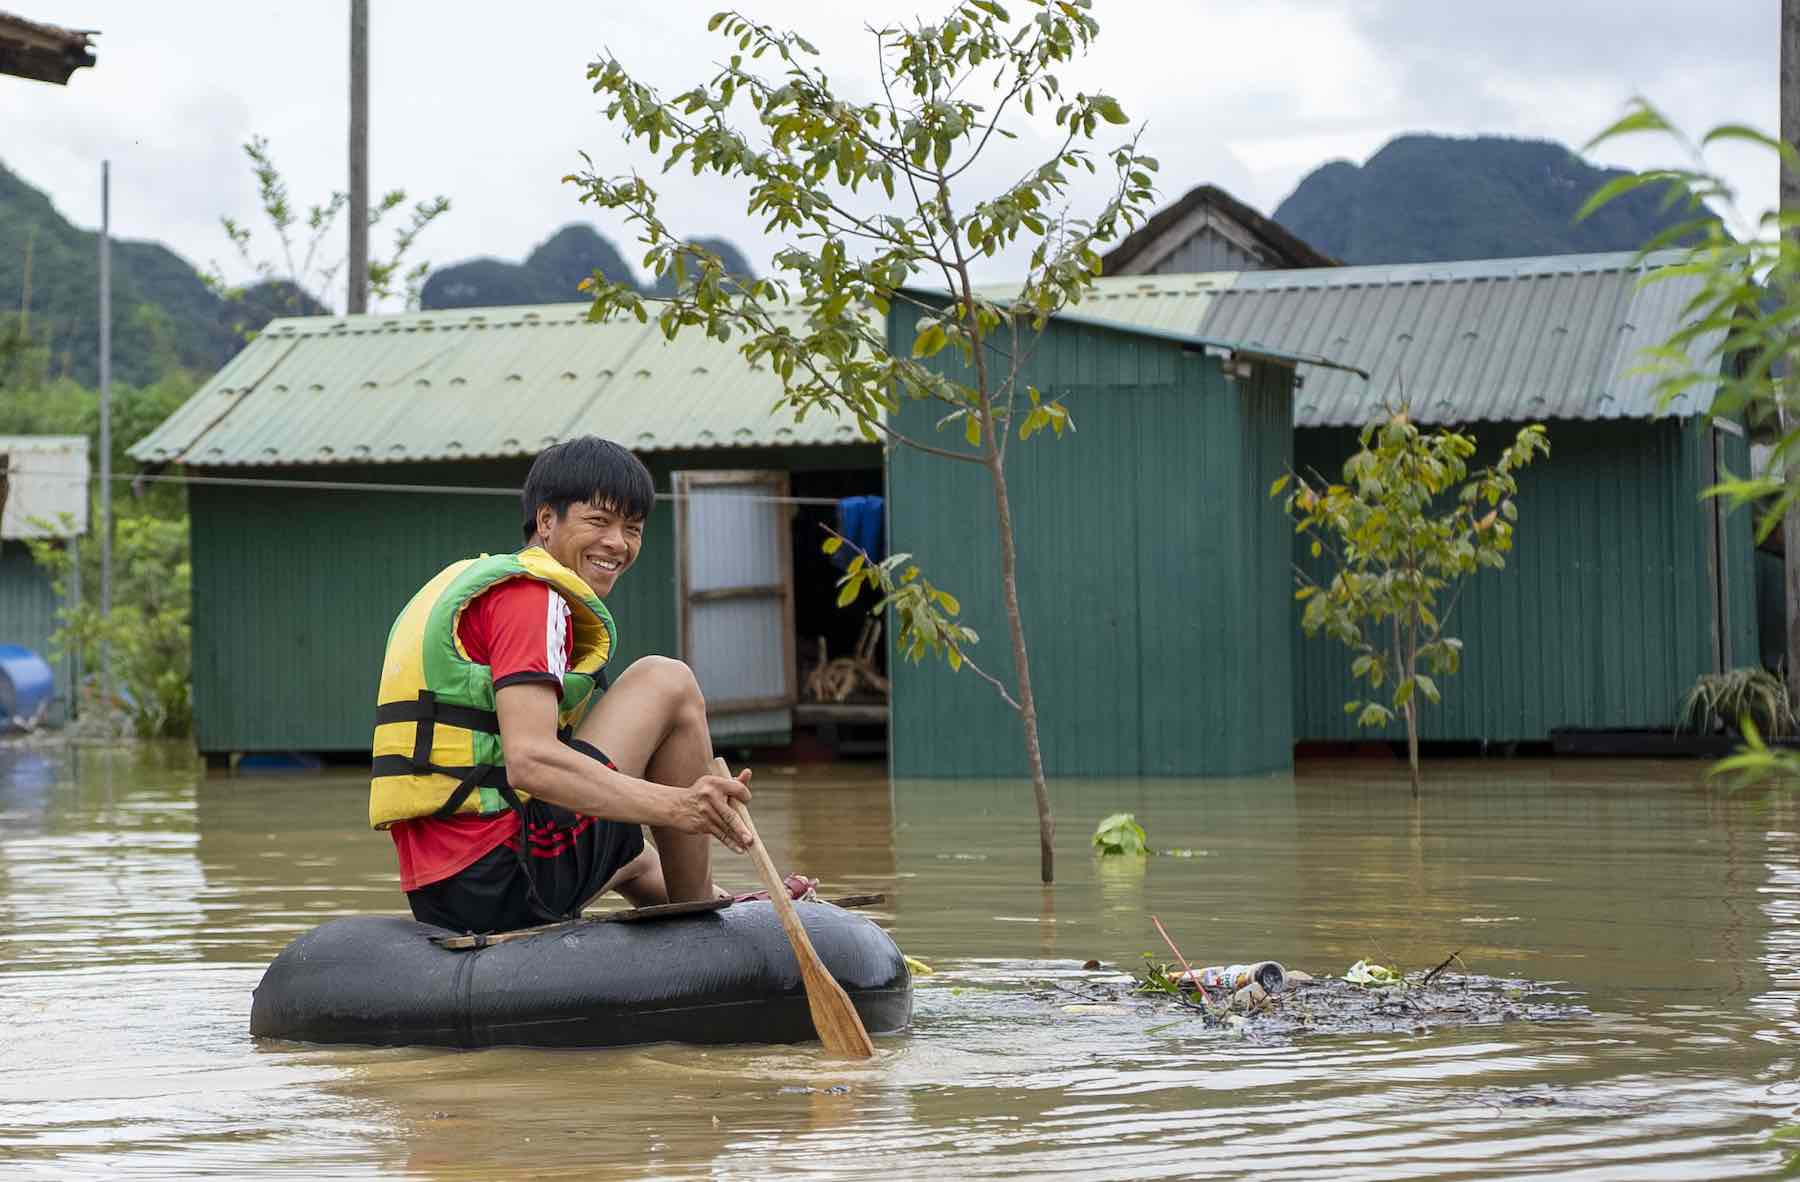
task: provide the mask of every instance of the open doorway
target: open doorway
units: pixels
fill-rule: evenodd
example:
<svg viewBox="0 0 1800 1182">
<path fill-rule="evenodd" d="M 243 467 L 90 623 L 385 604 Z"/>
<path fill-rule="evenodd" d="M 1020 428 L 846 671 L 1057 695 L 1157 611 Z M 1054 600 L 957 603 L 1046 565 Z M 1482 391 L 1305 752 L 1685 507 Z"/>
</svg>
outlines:
<svg viewBox="0 0 1800 1182">
<path fill-rule="evenodd" d="M 886 757 L 889 697 L 886 620 L 869 616 L 865 606 L 837 607 L 838 582 L 851 555 L 848 547 L 829 557 L 821 549 L 826 527 L 842 531 L 846 508 L 865 522 L 864 543 L 875 540 L 874 559 L 885 557 L 885 536 L 882 514 L 883 472 L 878 468 L 792 472 L 790 490 L 798 503 L 791 518 L 795 625 L 799 693 L 794 715 L 795 727 L 833 757 Z"/>
</svg>

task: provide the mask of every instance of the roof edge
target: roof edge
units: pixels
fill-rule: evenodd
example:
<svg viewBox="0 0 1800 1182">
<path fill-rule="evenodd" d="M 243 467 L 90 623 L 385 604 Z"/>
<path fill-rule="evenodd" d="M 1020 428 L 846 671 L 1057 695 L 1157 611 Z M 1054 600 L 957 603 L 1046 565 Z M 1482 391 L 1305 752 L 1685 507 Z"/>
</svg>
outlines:
<svg viewBox="0 0 1800 1182">
<path fill-rule="evenodd" d="M 1051 313 L 1050 319 L 1090 328 L 1176 344 L 1184 347 L 1227 351 L 1265 360 L 1294 365 L 1305 364 L 1340 370 L 1368 379 L 1369 374 L 1360 368 L 1319 355 L 1301 353 L 1255 342 L 1210 337 L 1121 321 L 1066 309 Z M 909 286 L 898 289 L 902 293 L 941 299 L 951 298 L 949 293 L 941 289 Z M 1012 303 L 1006 300 L 989 300 L 1010 310 Z"/>
</svg>

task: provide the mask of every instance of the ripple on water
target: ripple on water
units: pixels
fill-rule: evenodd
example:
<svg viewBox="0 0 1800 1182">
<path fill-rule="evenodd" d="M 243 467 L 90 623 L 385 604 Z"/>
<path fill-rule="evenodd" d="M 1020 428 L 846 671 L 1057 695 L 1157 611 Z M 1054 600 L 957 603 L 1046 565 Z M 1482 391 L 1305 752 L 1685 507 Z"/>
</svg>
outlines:
<svg viewBox="0 0 1800 1182">
<path fill-rule="evenodd" d="M 1800 828 L 1779 799 L 1758 810 L 1657 780 L 1650 766 L 1485 763 L 1454 771 L 1420 805 L 1362 771 L 1254 781 L 1058 783 L 1062 882 L 1048 894 L 1036 886 L 1029 809 L 1018 784 L 890 785 L 877 777 L 758 774 L 758 823 L 777 853 L 836 888 L 890 893 L 883 924 L 941 972 L 918 983 L 916 1027 L 860 1066 L 826 1061 L 815 1048 L 646 1048 L 608 1052 L 446 1051 L 256 1045 L 243 1033 L 260 967 L 296 933 L 334 915 L 397 910 L 389 844 L 360 827 L 363 787 L 355 775 L 266 782 L 203 779 L 189 767 L 92 762 L 0 786 L 0 997 L 0 1160 L 29 1174 L 498 1177 L 1244 1178 L 1288 1171 L 1327 1178 L 1764 1176 L 1778 1163 L 1763 1135 L 1798 1109 L 1792 1050 L 1800 978 Z M 1155 913 L 1204 960 L 1272 957 L 1325 973 L 1365 956 L 1425 967 L 1457 948 L 1476 971 L 1566 981 L 1594 1011 L 1569 1021 L 1353 1036 L 1239 1040 L 1118 1009 L 1073 1012 L 1029 999 L 1045 980 L 1080 982 L 1087 957 L 1125 965 L 1159 944 L 1145 917 Z M 1123 869 L 1096 867 L 1081 844 L 1081 826 L 1120 807 L 1135 810 L 1157 844 L 1206 852 Z"/>
</svg>

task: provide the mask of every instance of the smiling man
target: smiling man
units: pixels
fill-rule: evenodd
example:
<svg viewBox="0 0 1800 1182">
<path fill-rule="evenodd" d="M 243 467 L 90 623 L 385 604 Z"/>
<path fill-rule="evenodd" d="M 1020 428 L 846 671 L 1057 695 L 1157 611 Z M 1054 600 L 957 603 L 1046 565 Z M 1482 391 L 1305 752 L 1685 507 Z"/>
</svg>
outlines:
<svg viewBox="0 0 1800 1182">
<path fill-rule="evenodd" d="M 460 931 L 498 932 L 577 915 L 588 900 L 612 888 L 638 906 L 711 897 L 710 842 L 715 839 L 740 852 L 751 839 L 731 804 L 750 797 L 745 781 L 713 775 L 704 699 L 686 664 L 652 656 L 635 662 L 609 687 L 605 670 L 617 646 L 616 628 L 603 601 L 637 558 L 654 495 L 650 474 L 631 452 L 607 440 L 587 436 L 554 445 L 535 458 L 522 495 L 524 550 L 457 562 L 415 594 L 390 631 L 382 672 L 374 737 L 370 821 L 394 837 L 403 891 L 417 920 Z M 643 843 L 643 825 L 650 825 L 655 847 Z"/>
</svg>

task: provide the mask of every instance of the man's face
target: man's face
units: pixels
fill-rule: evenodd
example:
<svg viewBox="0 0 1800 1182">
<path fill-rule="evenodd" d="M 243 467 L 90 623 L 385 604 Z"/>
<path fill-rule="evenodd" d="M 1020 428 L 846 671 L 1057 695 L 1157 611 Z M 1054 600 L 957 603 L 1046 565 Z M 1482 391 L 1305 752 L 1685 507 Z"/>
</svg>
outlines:
<svg viewBox="0 0 1800 1182">
<path fill-rule="evenodd" d="M 538 512 L 538 541 L 558 562 L 575 573 L 602 599 L 608 596 L 619 576 L 634 563 L 641 547 L 644 521 L 640 518 L 629 518 L 609 505 L 571 504 L 560 520 L 549 505 L 540 506 Z"/>
</svg>

